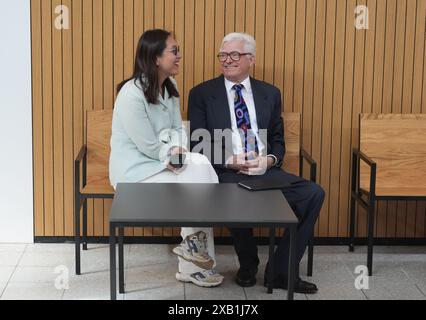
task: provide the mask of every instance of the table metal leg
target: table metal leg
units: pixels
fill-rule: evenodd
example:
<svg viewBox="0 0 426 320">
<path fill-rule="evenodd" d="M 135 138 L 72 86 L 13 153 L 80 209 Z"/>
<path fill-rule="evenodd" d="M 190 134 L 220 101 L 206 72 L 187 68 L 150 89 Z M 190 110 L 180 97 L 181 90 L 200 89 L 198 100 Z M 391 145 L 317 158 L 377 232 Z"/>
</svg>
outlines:
<svg viewBox="0 0 426 320">
<path fill-rule="evenodd" d="M 292 226 L 290 229 L 290 250 L 289 265 L 288 284 L 288 288 L 287 299 L 289 300 L 293 300 L 294 298 L 294 293 L 295 275 L 295 271 L 296 249 L 297 226 Z"/>
<path fill-rule="evenodd" d="M 119 227 L 119 275 L 119 291 L 120 295 L 125 293 L 124 286 L 124 243 L 123 239 L 124 235 L 124 229 L 123 227 Z"/>
<path fill-rule="evenodd" d="M 275 228 L 270 228 L 269 233 L 269 247 L 268 272 L 268 294 L 272 294 L 273 293 L 274 273 L 274 259 L 275 239 Z"/>
<path fill-rule="evenodd" d="M 111 300 L 116 300 L 116 250 L 115 246 L 116 242 L 115 227 L 114 225 L 110 223 L 110 232 L 109 236 L 110 250 L 110 290 Z"/>
</svg>

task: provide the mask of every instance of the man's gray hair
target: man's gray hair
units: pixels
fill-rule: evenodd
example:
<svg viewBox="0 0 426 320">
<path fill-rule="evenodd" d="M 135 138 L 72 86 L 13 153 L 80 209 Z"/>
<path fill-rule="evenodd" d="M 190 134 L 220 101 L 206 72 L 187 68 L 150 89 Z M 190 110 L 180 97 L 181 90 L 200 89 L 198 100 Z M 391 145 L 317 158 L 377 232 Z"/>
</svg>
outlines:
<svg viewBox="0 0 426 320">
<path fill-rule="evenodd" d="M 251 35 L 244 33 L 230 33 L 224 37 L 221 47 L 223 48 L 224 44 L 228 42 L 236 41 L 240 41 L 244 42 L 244 49 L 249 53 L 250 53 L 254 56 L 256 56 L 256 43 L 255 39 Z"/>
</svg>

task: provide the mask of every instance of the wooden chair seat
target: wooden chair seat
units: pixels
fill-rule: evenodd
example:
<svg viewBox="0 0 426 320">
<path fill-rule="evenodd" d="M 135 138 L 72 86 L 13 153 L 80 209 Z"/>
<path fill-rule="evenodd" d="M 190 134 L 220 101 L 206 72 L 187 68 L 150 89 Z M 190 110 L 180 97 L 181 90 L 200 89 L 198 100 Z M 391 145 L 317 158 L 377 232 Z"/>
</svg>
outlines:
<svg viewBox="0 0 426 320">
<path fill-rule="evenodd" d="M 420 197 L 425 196 L 426 198 L 426 188 L 404 187 L 376 187 L 376 191 L 375 193 L 377 197 L 386 196 L 392 197 L 399 196 L 405 196 L 412 197 L 410 196 Z M 361 192 L 369 193 L 369 188 L 361 188 Z"/>
<path fill-rule="evenodd" d="M 86 185 L 82 190 L 81 193 L 85 195 L 91 194 L 92 195 L 101 195 L 99 194 L 113 195 L 115 191 L 114 190 L 110 183 L 109 179 L 101 179 L 103 180 L 93 181 L 89 181 Z"/>
</svg>

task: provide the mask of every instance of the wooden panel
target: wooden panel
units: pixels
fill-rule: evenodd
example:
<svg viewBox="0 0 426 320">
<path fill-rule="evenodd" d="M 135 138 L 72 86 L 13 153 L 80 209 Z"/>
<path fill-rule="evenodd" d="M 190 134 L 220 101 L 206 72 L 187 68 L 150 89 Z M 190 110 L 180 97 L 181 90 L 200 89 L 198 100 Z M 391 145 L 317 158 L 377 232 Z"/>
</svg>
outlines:
<svg viewBox="0 0 426 320">
<path fill-rule="evenodd" d="M 257 78 L 275 84 L 282 92 L 283 112 L 301 112 L 303 127 L 301 138 L 304 148 L 311 153 L 318 164 L 318 181 L 328 193 L 316 230 L 317 237 L 347 237 L 348 221 L 351 149 L 359 146 L 359 113 L 380 113 L 425 114 L 424 100 L 426 96 L 425 31 L 426 2 L 419 0 L 201 0 L 33 0 L 31 4 L 32 25 L 33 99 L 34 219 L 36 236 L 71 236 L 73 232 L 72 160 L 85 140 L 85 111 L 96 109 L 112 109 L 116 94 L 115 86 L 132 73 L 137 42 L 144 31 L 156 27 L 174 31 L 183 55 L 180 74 L 176 77 L 181 95 L 182 115 L 186 117 L 188 92 L 195 85 L 221 73 L 216 56 L 226 32 L 245 31 L 255 36 L 258 47 L 256 65 L 251 73 Z M 425 202 L 378 202 L 376 233 L 377 237 L 426 237 Z M 88 235 L 106 236 L 110 200 L 90 200 L 88 208 Z M 54 28 L 55 8 L 60 3 L 70 8 L 71 30 L 58 30 Z M 369 7 L 369 30 L 356 30 L 354 26 L 354 7 L 363 4 Z M 131 229 L 126 230 L 126 235 L 179 235 L 179 229 Z M 358 216 L 357 234 L 364 237 L 366 230 L 366 212 L 360 208 Z M 288 150 L 287 164 L 296 168 Z M 216 229 L 219 234 L 228 235 L 228 231 Z"/>
<path fill-rule="evenodd" d="M 284 85 L 283 83 L 285 89 L 283 94 L 284 96 L 284 112 L 293 112 L 293 93 L 294 83 L 293 79 L 294 75 L 294 67 L 295 55 L 294 51 L 295 35 L 296 13 L 296 0 L 290 0 L 286 2 L 286 11 L 285 28 L 286 32 L 285 41 L 285 50 L 284 57 L 285 61 L 284 76 Z M 325 21 L 324 19 L 321 21 Z"/>
<path fill-rule="evenodd" d="M 73 162 L 74 158 L 73 149 L 73 140 L 74 136 L 73 131 L 73 121 L 64 121 L 62 126 L 63 132 L 63 197 L 61 194 L 59 198 L 63 198 L 63 217 L 64 231 L 58 235 L 60 236 L 65 235 L 69 236 L 73 234 L 73 183 L 74 179 L 73 170 Z M 73 120 L 73 54 L 72 47 L 73 41 L 72 32 L 69 30 L 62 30 L 63 82 L 63 119 Z M 63 0 L 62 4 L 67 6 L 71 10 L 71 0 Z"/>
<path fill-rule="evenodd" d="M 42 1 L 41 15 L 42 19 L 41 43 L 42 49 L 42 91 L 43 99 L 42 103 L 39 107 L 43 117 L 43 150 L 44 200 L 44 236 L 55 236 L 54 228 L 55 226 L 54 215 L 54 175 L 53 168 L 54 164 L 53 149 L 53 85 L 52 75 L 53 71 L 52 50 L 52 3 L 49 1 Z"/>
<path fill-rule="evenodd" d="M 43 145 L 44 141 L 43 130 L 43 112 L 39 112 L 43 104 L 43 74 L 42 45 L 32 45 L 32 98 L 33 108 L 38 107 L 38 112 L 32 112 L 33 118 L 32 117 L 33 128 L 33 160 L 34 200 L 34 233 L 37 235 L 44 235 L 44 217 L 45 213 L 44 206 L 44 154 Z M 32 43 L 42 43 L 42 11 L 41 0 L 31 1 L 31 29 Z"/>
<path fill-rule="evenodd" d="M 64 61 L 62 61 L 62 31 L 54 28 L 52 30 L 52 85 L 52 100 L 53 130 L 52 134 L 53 146 L 53 182 L 54 222 L 55 237 L 64 234 L 63 216 L 64 212 L 63 199 L 64 188 L 63 177 L 63 158 L 64 154 L 63 143 L 63 126 L 62 122 L 63 116 L 63 68 Z M 62 4 L 60 0 L 53 0 L 51 4 L 53 9 Z"/>
<path fill-rule="evenodd" d="M 309 131 L 311 135 L 311 139 L 312 143 L 311 148 L 311 154 L 320 164 L 321 156 L 322 121 L 323 115 L 322 110 L 324 106 L 323 100 L 324 94 L 324 64 L 326 32 L 326 1 L 318 1 L 316 4 L 315 37 L 314 60 L 314 70 L 313 93 L 313 106 L 311 118 L 312 118 L 312 126 Z M 318 235 L 326 234 L 327 227 L 323 221 L 327 220 L 325 215 L 321 214 L 317 221 Z M 318 174 L 319 182 L 321 182 L 321 175 Z M 317 172 L 321 173 L 319 166 Z M 284 83 L 284 84 L 286 88 L 286 83 Z"/>
<path fill-rule="evenodd" d="M 333 157 L 332 154 L 341 154 L 342 142 L 341 130 L 342 128 L 343 104 L 343 83 L 341 80 L 344 76 L 344 55 L 345 33 L 345 16 L 337 13 L 345 11 L 345 1 L 337 1 L 336 6 L 336 11 L 335 56 L 333 80 L 334 85 L 332 121 L 330 133 L 331 135 L 330 139 L 331 146 L 329 158 L 330 164 L 329 207 L 329 236 L 333 237 L 337 237 L 342 233 L 346 233 L 346 228 L 343 230 L 342 226 L 346 227 L 347 221 L 344 216 L 339 216 L 339 211 L 340 201 L 339 196 L 342 178 L 340 169 L 341 157 Z"/>
<path fill-rule="evenodd" d="M 333 82 L 334 76 L 332 72 L 325 72 L 324 77 L 323 108 L 321 142 L 321 168 L 319 171 L 322 185 L 326 195 L 325 203 L 330 204 L 329 198 L 330 194 L 330 162 L 331 142 L 332 118 L 334 109 L 333 94 L 334 84 Z M 326 29 L 324 66 L 325 70 L 333 69 L 335 62 L 335 37 L 336 15 L 336 1 L 332 0 L 326 1 Z M 322 232 L 329 233 L 330 225 L 329 220 L 330 216 L 328 204 L 323 207 L 322 218 L 319 222 L 319 227 Z"/>
</svg>

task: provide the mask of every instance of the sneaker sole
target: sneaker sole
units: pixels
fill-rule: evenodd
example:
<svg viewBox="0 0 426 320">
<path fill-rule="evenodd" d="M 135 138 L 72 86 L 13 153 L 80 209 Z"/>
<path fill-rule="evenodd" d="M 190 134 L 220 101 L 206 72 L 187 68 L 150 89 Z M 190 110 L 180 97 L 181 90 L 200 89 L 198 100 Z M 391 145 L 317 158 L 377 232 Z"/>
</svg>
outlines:
<svg viewBox="0 0 426 320">
<path fill-rule="evenodd" d="M 210 283 L 199 281 L 197 279 L 190 277 L 192 276 L 185 275 L 179 272 L 176 273 L 176 278 L 177 280 L 182 282 L 189 283 L 191 282 L 196 285 L 202 287 L 215 287 L 219 286 L 222 282 L 222 281 L 218 283 Z"/>
<path fill-rule="evenodd" d="M 173 253 L 180 257 L 186 261 L 192 263 L 198 267 L 202 269 L 208 270 L 212 269 L 214 265 L 214 261 L 210 260 L 206 261 L 200 261 L 193 259 L 191 259 L 184 255 L 181 250 L 180 251 L 178 247 L 172 249 Z"/>
</svg>

